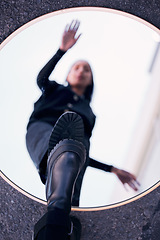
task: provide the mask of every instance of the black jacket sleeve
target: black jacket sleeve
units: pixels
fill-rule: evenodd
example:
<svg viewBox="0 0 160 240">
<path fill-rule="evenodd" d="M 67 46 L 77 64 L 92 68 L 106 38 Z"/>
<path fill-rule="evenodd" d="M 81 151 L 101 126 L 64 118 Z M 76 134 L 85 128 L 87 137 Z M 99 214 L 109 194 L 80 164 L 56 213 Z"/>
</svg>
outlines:
<svg viewBox="0 0 160 240">
<path fill-rule="evenodd" d="M 97 161 L 91 158 L 89 158 L 89 166 L 92 167 L 102 170 L 107 172 L 111 172 L 113 166 L 112 165 L 108 165 Z"/>
<path fill-rule="evenodd" d="M 56 53 L 42 69 L 39 73 L 37 79 L 37 84 L 43 93 L 47 87 L 48 86 L 50 81 L 48 80 L 50 79 L 48 79 L 50 75 L 54 69 L 57 63 L 65 53 L 65 52 L 59 49 L 58 50 Z"/>
</svg>

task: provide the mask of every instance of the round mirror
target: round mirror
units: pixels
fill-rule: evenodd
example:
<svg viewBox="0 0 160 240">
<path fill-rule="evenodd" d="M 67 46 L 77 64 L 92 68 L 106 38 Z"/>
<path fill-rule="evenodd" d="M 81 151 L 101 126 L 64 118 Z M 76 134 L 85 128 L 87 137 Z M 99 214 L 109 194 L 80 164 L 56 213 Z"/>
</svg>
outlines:
<svg viewBox="0 0 160 240">
<path fill-rule="evenodd" d="M 80 201 L 80 207 L 94 207 L 107 205 L 126 200 L 144 191 L 156 183 L 160 178 L 159 172 L 160 138 L 160 70 L 158 66 L 160 62 L 160 55 L 159 44 L 160 34 L 158 29 L 134 16 L 115 10 L 100 8 L 84 8 L 70 9 L 51 13 L 38 18 L 26 24 L 6 39 L 1 45 L 0 54 L 1 98 L 1 170 L 9 179 L 21 188 L 40 199 L 46 200 L 44 187 L 26 149 L 25 140 L 26 128 L 29 117 L 33 109 L 33 104 L 41 94 L 36 84 L 37 75 L 41 69 L 59 48 L 61 37 L 65 26 L 74 19 L 78 19 L 81 23 L 78 32 L 82 34 L 76 45 L 68 51 L 58 64 L 53 74 L 50 78 L 64 84 L 70 66 L 78 59 L 86 59 L 92 66 L 95 85 L 94 95 L 91 105 L 96 117 L 96 123 L 91 140 L 90 156 L 98 161 L 112 165 L 135 174 L 141 185 L 137 193 L 123 186 L 114 174 L 88 167 L 83 182 Z"/>
</svg>

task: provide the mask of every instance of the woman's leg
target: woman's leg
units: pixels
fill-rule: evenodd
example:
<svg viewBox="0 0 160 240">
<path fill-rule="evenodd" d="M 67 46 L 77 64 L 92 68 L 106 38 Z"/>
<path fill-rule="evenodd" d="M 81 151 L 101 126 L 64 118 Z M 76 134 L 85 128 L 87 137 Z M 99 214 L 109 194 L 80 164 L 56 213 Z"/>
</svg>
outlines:
<svg viewBox="0 0 160 240">
<path fill-rule="evenodd" d="M 57 122 L 55 126 L 51 135 L 49 146 L 49 150 L 50 154 L 48 160 L 47 166 L 47 170 L 46 195 L 48 208 L 48 212 L 42 217 L 35 227 L 35 239 L 40 240 L 44 239 L 51 240 L 49 239 L 60 240 L 67 240 L 69 232 L 72 231 L 72 224 L 70 220 L 69 215 L 71 208 L 71 200 L 75 182 L 78 175 L 81 169 L 85 162 L 85 157 L 86 153 L 84 145 L 79 141 L 83 141 L 83 124 L 82 120 L 78 115 L 74 113 L 68 112 L 63 115 Z"/>
<path fill-rule="evenodd" d="M 48 168 L 48 175 L 46 185 L 46 195 L 48 207 L 48 209 L 52 209 L 53 207 L 57 207 L 63 209 L 68 213 L 70 212 L 71 208 L 71 200 L 75 181 L 84 163 L 85 159 L 85 149 L 82 143 L 79 142 L 71 139 L 66 139 L 61 141 L 60 141 L 53 150 L 52 150 L 48 159 L 47 170 Z"/>
</svg>

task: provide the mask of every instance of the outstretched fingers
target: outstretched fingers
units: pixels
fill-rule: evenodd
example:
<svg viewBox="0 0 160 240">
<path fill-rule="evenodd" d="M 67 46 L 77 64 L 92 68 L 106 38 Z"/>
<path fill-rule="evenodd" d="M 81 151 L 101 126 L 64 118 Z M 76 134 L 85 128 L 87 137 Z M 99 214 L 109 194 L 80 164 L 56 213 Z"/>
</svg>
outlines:
<svg viewBox="0 0 160 240">
<path fill-rule="evenodd" d="M 139 183 L 134 175 L 124 170 L 118 169 L 116 172 L 116 174 L 118 177 L 120 181 L 121 181 L 125 188 L 126 188 L 126 184 L 127 185 L 134 190 L 137 191 L 140 185 L 140 183 Z"/>
<path fill-rule="evenodd" d="M 80 21 L 76 20 L 72 20 L 72 22 L 71 23 L 66 25 L 64 33 L 66 34 L 68 34 L 66 33 L 71 34 L 75 37 L 76 34 L 78 30 L 80 25 Z M 78 39 L 81 35 L 80 33 L 75 39 L 78 40 Z"/>
<path fill-rule="evenodd" d="M 80 22 L 77 20 L 72 20 L 72 22 L 71 23 L 66 25 L 64 32 L 62 36 L 62 40 L 61 42 L 60 49 L 66 51 L 74 45 L 80 37 L 81 35 L 82 34 L 76 35 L 80 25 Z"/>
<path fill-rule="evenodd" d="M 127 183 L 130 187 L 131 188 L 136 191 L 138 191 L 138 187 L 141 185 L 137 182 L 139 181 L 131 180 L 128 182 Z"/>
<path fill-rule="evenodd" d="M 80 25 L 80 22 L 77 20 L 72 20 L 71 24 L 69 26 L 68 30 L 71 31 L 75 32 L 76 33 Z"/>
<path fill-rule="evenodd" d="M 125 184 L 128 184 L 129 187 L 136 191 L 138 191 L 140 184 L 137 180 L 135 176 L 134 175 L 129 173 L 127 178 L 125 179 L 124 179 L 123 183 L 125 187 Z"/>
</svg>

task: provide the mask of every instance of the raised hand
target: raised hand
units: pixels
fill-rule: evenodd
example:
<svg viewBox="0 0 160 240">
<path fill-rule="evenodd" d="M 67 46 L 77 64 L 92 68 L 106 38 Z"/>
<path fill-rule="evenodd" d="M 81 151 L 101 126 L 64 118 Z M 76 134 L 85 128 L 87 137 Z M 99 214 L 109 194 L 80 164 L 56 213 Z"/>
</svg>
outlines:
<svg viewBox="0 0 160 240">
<path fill-rule="evenodd" d="M 137 178 L 132 174 L 124 170 L 123 170 L 113 167 L 112 170 L 113 174 L 114 172 L 125 187 L 125 183 L 126 184 L 132 188 L 132 189 L 136 191 L 138 190 L 138 186 L 140 186 L 139 182 L 135 179 Z"/>
<path fill-rule="evenodd" d="M 76 20 L 73 20 L 69 26 L 68 24 L 65 28 L 64 32 L 62 36 L 62 39 L 60 47 L 61 50 L 66 51 L 72 47 L 77 41 L 81 35 L 80 33 L 76 38 L 75 36 L 77 32 L 80 25 L 80 22 Z"/>
</svg>

